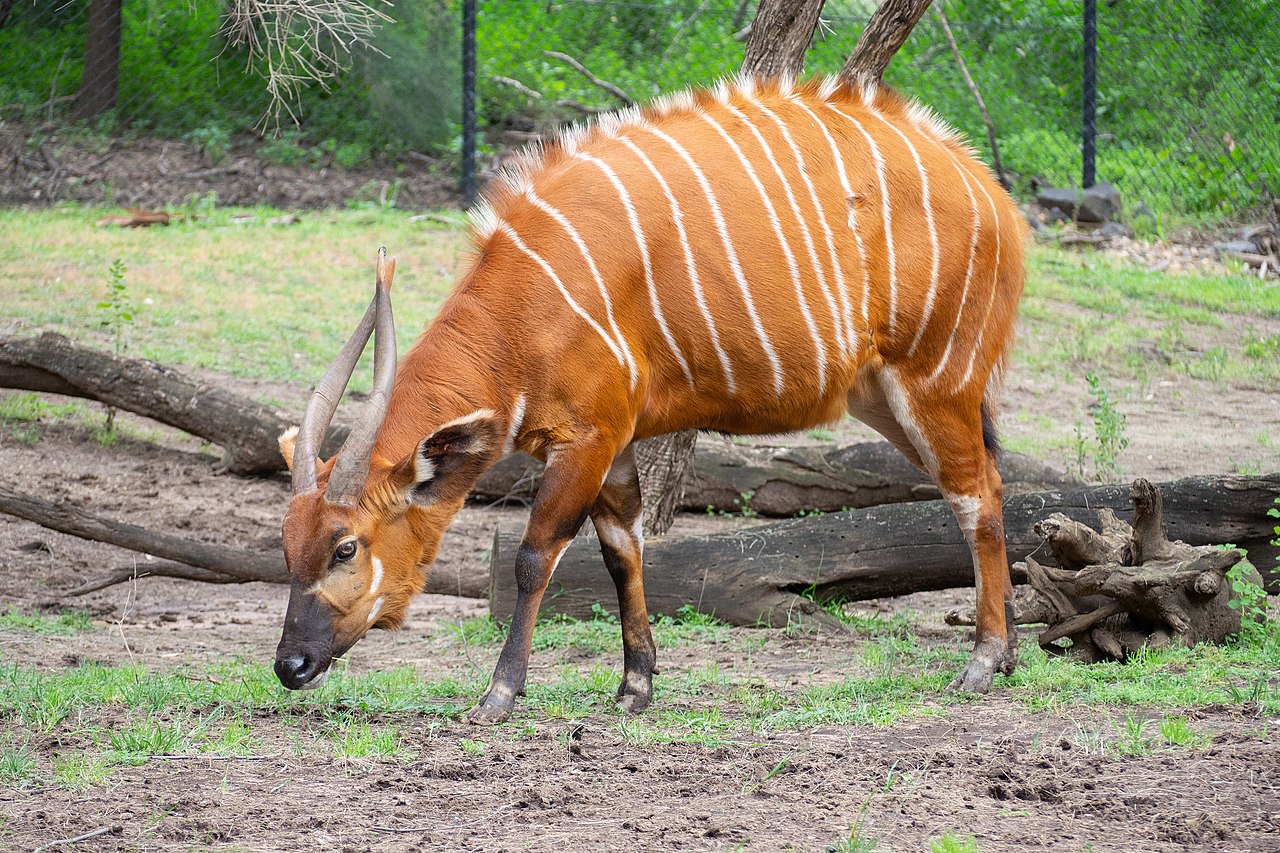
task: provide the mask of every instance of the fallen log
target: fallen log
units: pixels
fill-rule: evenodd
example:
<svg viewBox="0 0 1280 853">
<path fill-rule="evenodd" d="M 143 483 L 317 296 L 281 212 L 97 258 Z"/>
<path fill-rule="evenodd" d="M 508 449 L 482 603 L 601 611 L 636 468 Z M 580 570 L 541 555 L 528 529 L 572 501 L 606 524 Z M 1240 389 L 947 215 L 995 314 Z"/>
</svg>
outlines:
<svg viewBox="0 0 1280 853">
<path fill-rule="evenodd" d="M 858 600 L 974 585 L 970 554 L 948 505 L 940 500 L 884 505 L 871 508 L 764 524 L 722 534 L 664 538 L 647 543 L 644 560 L 646 597 L 651 613 L 671 615 L 687 604 L 732 624 L 782 626 L 797 618 L 824 620 L 814 602 Z M 1275 566 L 1276 553 L 1266 513 L 1280 493 L 1279 473 L 1255 477 L 1192 477 L 1163 484 L 1165 518 L 1171 535 L 1195 546 L 1228 542 L 1248 550 L 1255 566 Z M 1093 520 L 1099 507 L 1123 513 L 1129 505 L 1128 487 L 1115 485 L 1031 493 L 1008 498 L 1003 509 L 1009 560 L 1022 560 L 1043 546 L 1032 526 L 1048 513 L 1057 511 L 1076 521 Z M 581 537 L 573 542 L 558 564 L 541 611 L 590 619 L 596 604 L 613 611 L 617 599 L 594 540 Z M 515 599 L 514 559 L 520 537 L 502 531 L 495 535 L 490 592 L 491 614 L 497 619 L 509 619 Z"/>
<path fill-rule="evenodd" d="M 293 423 L 280 413 L 254 400 L 195 379 L 150 360 L 123 357 L 76 345 L 60 334 L 46 332 L 34 337 L 0 339 L 0 387 L 86 398 L 147 417 L 212 442 L 226 451 L 220 467 L 230 473 L 244 475 L 268 473 L 285 469 L 276 438 Z M 339 448 L 347 432 L 346 427 L 331 428 L 322 447 L 322 455 L 329 456 Z"/>
<path fill-rule="evenodd" d="M 16 516 L 62 533 L 123 548 L 151 557 L 162 558 L 119 567 L 62 595 L 78 596 L 135 578 L 148 577 L 170 577 L 211 583 L 288 582 L 287 568 L 282 553 L 257 551 L 188 539 L 91 514 L 65 501 L 50 502 L 0 486 L 0 513 Z M 462 566 L 436 566 L 425 592 L 479 598 L 488 596 L 489 572 L 465 572 Z"/>
<path fill-rule="evenodd" d="M 789 517 L 810 511 L 832 512 L 844 509 L 940 498 L 940 492 L 927 475 L 911 464 L 886 441 L 858 443 L 844 447 L 757 448 L 707 442 L 699 446 L 679 504 L 680 510 L 692 512 L 742 512 L 770 517 Z M 523 454 L 512 454 L 488 470 L 473 487 L 471 499 L 485 503 L 512 501 L 524 504 L 531 502 L 541 480 L 542 464 Z M 1080 485 L 1077 481 L 1022 453 L 1004 453 L 998 465 L 1008 495 Z"/>
</svg>

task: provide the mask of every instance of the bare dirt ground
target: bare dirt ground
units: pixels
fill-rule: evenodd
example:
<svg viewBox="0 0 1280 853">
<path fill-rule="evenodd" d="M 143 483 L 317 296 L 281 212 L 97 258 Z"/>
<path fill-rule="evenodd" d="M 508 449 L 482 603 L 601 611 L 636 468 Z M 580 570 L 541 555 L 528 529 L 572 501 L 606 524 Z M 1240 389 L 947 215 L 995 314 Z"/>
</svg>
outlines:
<svg viewBox="0 0 1280 853">
<path fill-rule="evenodd" d="M 401 761 L 343 760 L 298 750 L 296 720 L 253 719 L 262 757 L 243 761 L 198 757 L 117 768 L 107 785 L 77 792 L 54 786 L 0 791 L 0 848 L 22 850 L 104 827 L 109 831 L 80 844 L 86 850 L 505 850 L 592 849 L 833 850 L 861 820 L 861 838 L 879 838 L 880 850 L 921 851 L 946 830 L 976 837 L 981 851 L 1274 851 L 1280 848 L 1280 721 L 1260 718 L 1252 705 L 1195 709 L 1194 726 L 1212 739 L 1204 749 L 1169 750 L 1123 760 L 1098 748 L 1087 732 L 1114 731 L 1119 724 L 1105 709 L 1032 713 L 997 691 L 985 700 L 892 725 L 812 728 L 759 734 L 725 746 L 631 743 L 613 717 L 592 716 L 582 723 L 526 718 L 518 732 L 491 731 L 481 755 L 462 747 L 478 733 L 454 718 L 398 716 L 412 757 Z M 100 448 L 81 424 L 42 424 L 36 445 L 0 433 L 0 463 L 8 483 L 48 499 L 67 498 L 95 513 L 239 547 L 275 548 L 288 488 L 285 478 L 245 480 L 213 474 L 214 452 L 174 433 L 133 422 L 152 436 Z M 194 669 L 226 659 L 269 660 L 277 639 L 286 590 L 264 584 L 214 587 L 164 580 L 146 580 L 93 594 L 74 602 L 94 615 L 96 631 L 53 639 L 19 631 L 0 631 L 0 660 L 53 670 L 85 662 L 138 663 L 152 670 Z M 1274 394 L 1185 383 L 1179 404 L 1199 413 L 1194 429 L 1164 400 L 1147 414 L 1131 408 L 1136 464 L 1147 454 L 1153 478 L 1231 470 L 1222 442 L 1241 429 L 1216 419 L 1276 420 Z M 751 652 L 736 642 L 663 650 L 667 672 L 716 665 L 729 679 L 788 691 L 838 679 L 861 654 L 866 638 L 733 629 L 733 637 L 752 636 Z M 29 612 L 107 568 L 131 563 L 134 555 L 8 519 L 0 520 L 0 599 Z M 451 622 L 486 612 L 481 601 L 434 596 L 419 599 L 404 630 L 365 639 L 349 656 L 352 673 L 409 664 L 426 678 L 489 671 L 492 654 L 433 642 Z M 495 524 L 519 525 L 520 511 L 467 508 L 446 539 L 441 562 L 483 562 Z M 864 604 L 866 612 L 916 611 L 916 641 L 961 647 L 965 639 L 941 624 L 940 612 L 970 597 L 964 590 Z M 1007 421 L 1016 433 L 1019 410 L 1071 407 L 1016 373 L 1011 377 Z M 238 389 L 302 403 L 301 390 L 243 384 Z M 533 679 L 564 663 L 563 652 L 538 652 L 533 660 Z M 575 663 L 618 668 L 612 654 L 576 653 Z M 742 520 L 686 516 L 686 526 L 742 524 Z M 860 426 L 840 427 L 840 441 L 866 437 Z M 56 739 L 37 746 L 46 755 L 68 745 Z"/>
<path fill-rule="evenodd" d="M 15 122 L 0 127 L 0 204 L 46 204 L 63 201 L 157 209 L 176 206 L 213 193 L 219 205 L 319 208 L 342 207 L 354 200 L 419 210 L 457 204 L 456 178 L 448 166 L 423 157 L 408 157 L 398 164 L 378 163 L 347 170 L 319 163 L 320 168 L 281 165 L 262 159 L 249 147 L 234 146 L 214 165 L 191 143 L 147 138 L 128 140 L 46 134 Z"/>
</svg>

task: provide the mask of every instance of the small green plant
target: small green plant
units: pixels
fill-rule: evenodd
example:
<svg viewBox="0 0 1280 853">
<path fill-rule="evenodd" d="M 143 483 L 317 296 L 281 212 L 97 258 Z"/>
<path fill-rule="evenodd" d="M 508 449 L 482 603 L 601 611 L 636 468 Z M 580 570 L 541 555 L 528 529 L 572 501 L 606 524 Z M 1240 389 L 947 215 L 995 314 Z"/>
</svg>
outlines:
<svg viewBox="0 0 1280 853">
<path fill-rule="evenodd" d="M 1085 437 L 1083 424 L 1077 420 L 1072 444 L 1076 457 L 1074 467 L 1082 478 L 1087 476 L 1088 461 L 1092 463 L 1094 481 L 1102 482 L 1117 482 L 1124 472 L 1118 463 L 1118 457 L 1128 446 L 1130 442 L 1126 430 L 1126 416 L 1116 408 L 1114 400 L 1096 372 L 1091 371 L 1086 374 L 1089 395 L 1094 399 L 1090 406 L 1094 429 L 1094 440 L 1091 444 Z"/>
<path fill-rule="evenodd" d="M 980 853 L 975 837 L 971 835 L 966 838 L 959 838 L 948 831 L 939 839 L 932 841 L 930 848 L 931 853 Z"/>
<path fill-rule="evenodd" d="M 1195 732 L 1186 717 L 1180 715 L 1164 717 L 1160 722 L 1158 728 L 1161 739 L 1170 746 L 1201 747 L 1207 742 L 1207 738 Z"/>
<path fill-rule="evenodd" d="M 301 164 L 308 154 L 301 144 L 301 133 L 296 130 L 286 130 L 277 136 L 263 143 L 258 152 L 263 158 L 283 166 L 295 166 Z"/>
<path fill-rule="evenodd" d="M 52 760 L 54 775 L 59 784 L 71 791 L 78 791 L 93 787 L 101 787 L 106 783 L 110 775 L 110 769 L 104 761 L 79 754 L 73 754 L 62 756 L 55 756 Z"/>
<path fill-rule="evenodd" d="M 209 165 L 215 166 L 223 159 L 230 147 L 231 133 L 227 128 L 221 125 L 212 124 L 197 128 L 185 134 L 183 138 L 196 146 Z"/>
<path fill-rule="evenodd" d="M 107 297 L 96 305 L 101 314 L 100 325 L 111 333 L 113 340 L 113 349 L 116 356 L 122 356 L 126 347 L 125 330 L 134 322 L 134 308 L 131 301 L 126 280 L 127 269 L 122 260 L 117 257 L 111 264 L 108 271 L 109 279 Z M 109 433 L 114 431 L 115 408 L 108 406 L 106 410 L 106 429 Z"/>
<path fill-rule="evenodd" d="M 1146 732 L 1149 720 L 1131 715 L 1127 715 L 1123 724 L 1115 724 L 1119 736 L 1112 741 L 1112 746 L 1119 754 L 1129 756 L 1142 756 L 1150 753 L 1153 740 Z"/>
<path fill-rule="evenodd" d="M 468 755 L 477 756 L 483 755 L 487 748 L 487 744 L 481 741 L 477 741 L 464 738 L 459 738 L 458 743 L 459 747 Z"/>
<path fill-rule="evenodd" d="M 1255 360 L 1272 359 L 1280 359 L 1280 333 L 1266 336 L 1260 336 L 1247 342 L 1243 349 L 1244 355 Z"/>
<path fill-rule="evenodd" d="M 836 438 L 835 434 L 832 430 L 825 428 L 815 428 L 808 431 L 808 436 L 816 441 L 829 442 L 833 442 Z"/>
<path fill-rule="evenodd" d="M 864 837 L 865 828 L 860 820 L 858 823 L 851 826 L 847 837 L 839 840 L 836 844 L 829 848 L 834 853 L 874 853 L 879 843 L 879 839 L 872 837 Z"/>
<path fill-rule="evenodd" d="M 20 745 L 11 743 L 0 748 L 0 784 L 16 787 L 21 787 L 31 780 L 35 773 L 35 762 L 25 744 Z"/>
</svg>

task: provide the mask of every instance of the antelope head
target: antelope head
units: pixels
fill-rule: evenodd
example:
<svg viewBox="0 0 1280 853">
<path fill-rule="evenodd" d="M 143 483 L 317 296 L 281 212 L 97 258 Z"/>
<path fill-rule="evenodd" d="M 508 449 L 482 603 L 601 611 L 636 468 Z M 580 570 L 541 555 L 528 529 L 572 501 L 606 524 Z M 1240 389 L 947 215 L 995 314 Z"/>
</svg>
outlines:
<svg viewBox="0 0 1280 853">
<path fill-rule="evenodd" d="M 424 568 L 433 561 L 442 533 L 458 510 L 470 486 L 498 447 L 494 414 L 486 409 L 442 426 L 420 441 L 407 457 L 390 462 L 374 458 L 374 447 L 390 404 L 397 368 L 390 294 L 395 262 L 379 252 L 376 293 L 360 324 L 339 353 L 316 388 L 300 426 L 281 435 L 280 446 L 291 472 L 293 493 L 283 524 L 283 545 L 290 578 L 290 596 L 273 669 L 284 686 L 291 689 L 313 689 L 322 683 L 334 658 L 343 655 L 372 628 L 394 629 L 402 622 L 411 597 L 425 585 Z M 317 451 L 360 356 L 375 328 L 375 378 L 363 420 L 353 429 L 334 459 L 318 460 Z"/>
</svg>

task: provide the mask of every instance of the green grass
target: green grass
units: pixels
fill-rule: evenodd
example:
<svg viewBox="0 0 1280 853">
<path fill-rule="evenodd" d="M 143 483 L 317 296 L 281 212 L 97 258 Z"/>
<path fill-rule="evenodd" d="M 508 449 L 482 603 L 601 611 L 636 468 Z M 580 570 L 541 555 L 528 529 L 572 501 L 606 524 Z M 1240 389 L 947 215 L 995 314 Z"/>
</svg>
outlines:
<svg viewBox="0 0 1280 853">
<path fill-rule="evenodd" d="M 23 614 L 11 605 L 7 611 L 0 614 L 0 630 L 11 630 L 26 631 L 44 635 L 67 636 L 94 630 L 88 615 L 78 611 L 65 610 L 55 613 Z"/>
<path fill-rule="evenodd" d="M 1271 336 L 1259 334 L 1253 326 L 1255 317 L 1280 318 L 1280 290 L 1249 275 L 1161 274 L 1104 254 L 1072 254 L 1053 247 L 1035 246 L 1028 252 L 1028 277 L 1020 315 L 1036 345 L 1016 347 L 1014 356 L 1038 374 L 1075 376 L 1091 369 L 1140 382 L 1168 374 L 1213 381 L 1271 385 L 1280 380 L 1280 358 L 1276 357 Z M 1190 338 L 1229 341 L 1201 350 L 1191 345 Z M 1231 332 L 1243 328 L 1243 336 Z"/>
<path fill-rule="evenodd" d="M 102 331 L 99 304 L 107 294 L 106 271 L 116 258 L 128 268 L 128 298 L 137 309 L 128 331 L 130 355 L 188 367 L 208 368 L 240 376 L 313 383 L 358 320 L 371 297 L 376 249 L 383 244 L 399 260 L 394 290 L 401 352 L 409 347 L 450 289 L 465 241 L 462 229 L 410 221 L 409 213 L 375 210 L 306 212 L 297 226 L 266 226 L 278 210 L 211 208 L 204 218 L 151 229 L 94 228 L 104 209 L 63 206 L 52 209 L 0 211 L 0 291 L 6 294 L 6 316 L 29 330 L 52 329 L 83 343 L 110 348 L 111 338 Z M 354 379 L 355 388 L 368 389 L 372 368 L 367 360 Z M 235 214 L 252 214 L 255 219 L 237 224 Z"/>
</svg>

